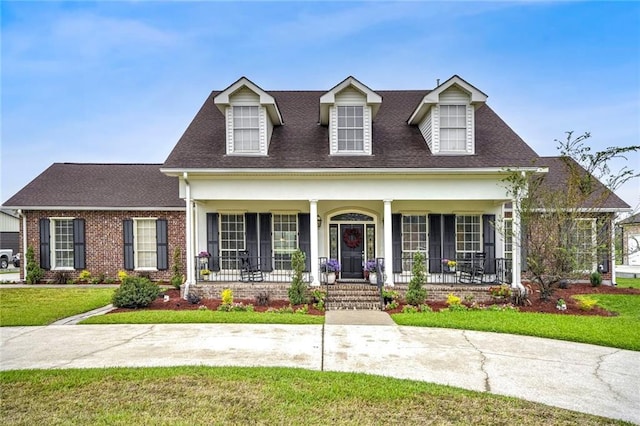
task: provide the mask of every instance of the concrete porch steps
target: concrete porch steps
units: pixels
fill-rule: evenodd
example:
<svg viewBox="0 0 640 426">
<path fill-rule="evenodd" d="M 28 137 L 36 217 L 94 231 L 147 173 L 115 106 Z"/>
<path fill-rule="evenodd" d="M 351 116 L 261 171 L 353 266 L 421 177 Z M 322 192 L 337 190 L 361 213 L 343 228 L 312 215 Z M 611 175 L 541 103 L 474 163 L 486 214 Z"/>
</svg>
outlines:
<svg viewBox="0 0 640 426">
<path fill-rule="evenodd" d="M 341 283 L 327 286 L 327 298 L 325 304 L 325 309 L 330 310 L 380 310 L 380 299 L 378 287 L 367 284 L 356 284 Z"/>
</svg>

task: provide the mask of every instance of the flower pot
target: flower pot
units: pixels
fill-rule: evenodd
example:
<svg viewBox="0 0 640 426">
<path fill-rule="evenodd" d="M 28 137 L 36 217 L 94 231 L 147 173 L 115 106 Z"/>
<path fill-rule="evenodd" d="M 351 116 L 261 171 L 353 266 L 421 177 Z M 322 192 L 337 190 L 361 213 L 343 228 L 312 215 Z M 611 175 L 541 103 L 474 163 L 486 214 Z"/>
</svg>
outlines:
<svg viewBox="0 0 640 426">
<path fill-rule="evenodd" d="M 375 272 L 369 272 L 369 282 L 372 284 L 377 284 L 377 273 Z"/>
<path fill-rule="evenodd" d="M 327 284 L 334 284 L 336 280 L 336 273 L 334 272 L 328 272 L 327 275 Z"/>
</svg>

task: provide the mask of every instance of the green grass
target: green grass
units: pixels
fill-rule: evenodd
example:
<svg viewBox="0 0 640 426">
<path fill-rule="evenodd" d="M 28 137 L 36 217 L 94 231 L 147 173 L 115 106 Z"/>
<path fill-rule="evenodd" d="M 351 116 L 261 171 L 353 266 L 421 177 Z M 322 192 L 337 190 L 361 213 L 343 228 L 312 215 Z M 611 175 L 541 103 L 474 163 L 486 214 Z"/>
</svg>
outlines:
<svg viewBox="0 0 640 426">
<path fill-rule="evenodd" d="M 6 397 L 0 399 L 0 422 L 6 425 L 65 424 L 110 425 L 148 424 L 160 425 L 223 424 L 293 425 L 306 424 L 356 425 L 391 424 L 415 425 L 430 424 L 468 424 L 487 425 L 502 424 L 537 425 L 542 423 L 557 425 L 615 425 L 623 422 L 562 409 L 522 400 L 427 383 L 350 373 L 334 373 L 281 368 L 177 367 L 178 368 L 49 370 L 12 371 L 0 373 L 0 393 Z"/>
<path fill-rule="evenodd" d="M 115 289 L 85 288 L 5 288 L 0 290 L 0 326 L 26 326 L 47 325 L 57 320 L 95 309 L 109 304 L 113 293 Z"/>
<path fill-rule="evenodd" d="M 635 288 L 640 289 L 640 278 L 618 278 L 620 277 L 616 278 L 616 283 L 618 287 L 625 288 Z"/>
<path fill-rule="evenodd" d="M 620 313 L 616 317 L 582 316 L 540 313 L 477 311 L 418 313 L 414 314 L 395 314 L 391 316 L 398 325 L 464 329 L 534 336 L 579 342 L 619 348 L 640 351 L 640 295 L 597 295 L 593 294 L 588 297 L 598 300 L 598 305 L 608 310 Z"/>
<path fill-rule="evenodd" d="M 125 312 L 91 317 L 81 322 L 81 324 L 144 324 L 177 323 L 240 323 L 263 324 L 324 324 L 324 317 L 319 316 L 296 314 L 245 312 L 223 312 L 208 310 L 181 311 L 161 310 L 142 310 L 133 312 Z"/>
</svg>

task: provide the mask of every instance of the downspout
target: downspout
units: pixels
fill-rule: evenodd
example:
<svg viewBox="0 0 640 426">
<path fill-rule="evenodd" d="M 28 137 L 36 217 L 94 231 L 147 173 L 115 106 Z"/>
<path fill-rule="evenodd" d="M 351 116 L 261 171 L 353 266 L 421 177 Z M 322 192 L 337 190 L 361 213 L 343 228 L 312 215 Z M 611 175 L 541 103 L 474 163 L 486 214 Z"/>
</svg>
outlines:
<svg viewBox="0 0 640 426">
<path fill-rule="evenodd" d="M 194 276 L 194 263 L 193 245 L 192 238 L 193 240 L 192 223 L 192 205 L 190 184 L 188 180 L 188 172 L 183 172 L 183 179 L 185 183 L 185 201 L 186 213 L 185 217 L 186 239 L 186 280 L 184 284 L 184 289 L 183 298 L 186 300 L 189 293 L 189 286 L 195 283 Z"/>
<path fill-rule="evenodd" d="M 26 279 L 27 271 L 26 253 L 27 247 L 27 223 L 26 216 L 20 208 L 17 212 L 22 219 L 22 249 L 21 258 L 20 260 L 22 265 L 23 275 L 23 280 Z"/>
</svg>

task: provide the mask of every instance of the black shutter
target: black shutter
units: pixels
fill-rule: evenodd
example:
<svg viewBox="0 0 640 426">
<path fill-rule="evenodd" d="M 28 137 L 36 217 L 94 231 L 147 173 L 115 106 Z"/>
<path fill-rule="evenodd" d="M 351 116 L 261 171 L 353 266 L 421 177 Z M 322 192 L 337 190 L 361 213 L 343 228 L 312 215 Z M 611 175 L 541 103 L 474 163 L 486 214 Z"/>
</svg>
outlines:
<svg viewBox="0 0 640 426">
<path fill-rule="evenodd" d="M 218 232 L 219 226 L 219 217 L 218 213 L 207 213 L 206 217 L 207 239 L 207 250 L 211 256 L 209 259 L 209 269 L 213 271 L 220 271 L 220 261 L 219 238 Z"/>
<path fill-rule="evenodd" d="M 442 248 L 441 244 L 442 232 L 441 214 L 428 214 L 429 226 L 429 234 L 428 238 L 429 244 L 429 273 L 436 273 L 441 272 L 442 266 L 441 257 L 442 259 Z"/>
<path fill-rule="evenodd" d="M 495 222 L 495 215 L 482 215 L 483 227 L 483 251 L 485 255 L 484 273 L 494 274 L 496 270 L 495 266 L 495 230 L 494 226 Z"/>
<path fill-rule="evenodd" d="M 123 230 L 124 252 L 124 270 L 134 270 L 134 241 L 133 224 L 133 220 L 129 219 L 125 219 L 123 222 Z"/>
<path fill-rule="evenodd" d="M 402 214 L 392 214 L 392 264 L 392 273 L 402 273 Z"/>
<path fill-rule="evenodd" d="M 50 259 L 50 222 L 48 218 L 43 218 L 39 220 L 39 228 L 40 250 L 40 267 L 46 270 L 51 270 Z M 26 257 L 24 261 L 26 263 Z"/>
<path fill-rule="evenodd" d="M 85 219 L 78 218 L 73 220 L 73 230 L 74 252 L 74 269 L 86 269 L 86 255 L 85 232 Z"/>
<path fill-rule="evenodd" d="M 442 237 L 443 245 L 443 258 L 450 260 L 456 260 L 457 256 L 456 247 L 456 215 L 443 215 L 443 239 Z"/>
<path fill-rule="evenodd" d="M 258 242 L 258 218 L 257 213 L 245 213 L 245 233 L 246 245 L 245 247 L 248 253 L 249 257 L 250 264 L 253 268 L 258 266 L 259 247 Z"/>
<path fill-rule="evenodd" d="M 304 252 L 306 256 L 305 265 L 305 270 L 306 272 L 310 271 L 310 263 L 311 261 L 310 256 L 311 252 L 310 251 L 311 247 L 310 238 L 310 213 L 299 213 L 298 216 L 299 238 L 299 246 L 300 250 Z"/>
<path fill-rule="evenodd" d="M 166 219 L 158 219 L 156 222 L 157 258 L 157 270 L 168 270 L 168 223 Z"/>
<path fill-rule="evenodd" d="M 259 216 L 260 233 L 259 231 L 260 243 L 259 241 L 260 249 L 260 267 L 261 271 L 266 272 L 272 271 L 272 244 L 271 221 L 271 213 L 260 213 Z"/>
</svg>

